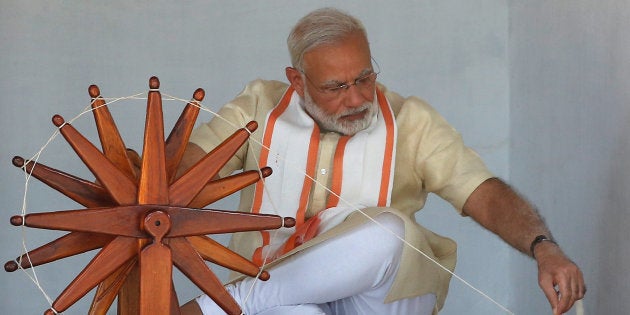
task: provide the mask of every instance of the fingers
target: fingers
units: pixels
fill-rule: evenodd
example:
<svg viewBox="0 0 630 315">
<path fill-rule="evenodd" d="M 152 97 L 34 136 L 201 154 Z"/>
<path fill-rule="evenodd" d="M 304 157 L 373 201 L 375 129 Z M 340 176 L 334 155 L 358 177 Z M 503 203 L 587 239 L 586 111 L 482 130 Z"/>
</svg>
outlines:
<svg viewBox="0 0 630 315">
<path fill-rule="evenodd" d="M 586 291 L 586 286 L 583 277 L 582 272 L 576 267 L 578 266 L 573 265 L 574 268 L 570 268 L 572 272 L 569 273 L 568 278 L 564 282 L 569 284 L 563 291 L 561 288 L 559 296 L 560 300 L 558 307 L 560 314 L 564 313 L 569 311 L 573 305 L 577 300 L 583 299 Z"/>
<path fill-rule="evenodd" d="M 553 310 L 554 315 L 559 315 L 569 311 L 575 302 L 583 298 L 586 292 L 586 288 L 581 270 L 573 263 L 568 261 L 565 263 L 554 263 L 547 265 L 539 265 L 539 283 Z"/>
<path fill-rule="evenodd" d="M 562 314 L 557 312 L 559 301 L 559 294 L 555 289 L 551 278 L 550 277 L 547 279 L 541 279 L 539 280 L 539 284 L 542 290 L 549 302 L 553 311 L 553 315 L 557 315 Z"/>
<path fill-rule="evenodd" d="M 558 297 L 559 302 L 556 310 L 559 314 L 563 314 L 570 309 L 574 302 L 573 290 L 570 284 L 567 284 L 565 280 L 565 283 L 563 283 L 559 286 Z"/>
<path fill-rule="evenodd" d="M 580 277 L 571 277 L 558 281 L 555 286 L 553 280 L 547 282 L 543 287 L 543 291 L 551 306 L 554 315 L 558 315 L 563 314 L 569 311 L 577 300 L 583 299 L 586 291 L 585 286 L 580 274 Z"/>
<path fill-rule="evenodd" d="M 581 271 L 578 270 L 579 274 L 579 278 L 580 280 L 578 283 L 577 287 L 577 291 L 575 295 L 576 296 L 576 300 L 580 300 L 584 298 L 585 295 L 587 290 L 585 282 L 583 279 L 583 275 L 582 275 Z"/>
</svg>

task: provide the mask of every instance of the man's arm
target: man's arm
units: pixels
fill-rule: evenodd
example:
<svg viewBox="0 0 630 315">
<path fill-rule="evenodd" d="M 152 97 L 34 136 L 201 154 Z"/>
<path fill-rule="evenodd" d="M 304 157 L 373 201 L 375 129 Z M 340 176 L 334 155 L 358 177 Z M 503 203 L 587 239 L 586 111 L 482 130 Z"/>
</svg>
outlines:
<svg viewBox="0 0 630 315">
<path fill-rule="evenodd" d="M 549 230 L 537 211 L 508 185 L 499 179 L 493 178 L 485 181 L 473 192 L 464 205 L 463 211 L 487 229 L 495 233 L 512 246 L 527 255 L 531 256 L 530 247 L 535 238 L 540 234 L 552 238 Z M 562 251 L 559 246 L 552 242 L 544 241 L 537 244 L 534 248 L 534 255 L 537 262 L 539 273 L 538 278 L 539 284 L 550 303 L 555 314 L 561 314 L 567 312 L 572 306 L 574 302 L 584 297 L 586 289 L 581 271 Z"/>
</svg>

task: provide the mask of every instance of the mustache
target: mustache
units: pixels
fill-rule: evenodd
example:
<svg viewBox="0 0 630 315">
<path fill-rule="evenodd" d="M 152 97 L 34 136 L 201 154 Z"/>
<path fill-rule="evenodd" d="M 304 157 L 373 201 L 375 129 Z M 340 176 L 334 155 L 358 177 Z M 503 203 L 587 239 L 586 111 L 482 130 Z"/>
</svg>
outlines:
<svg viewBox="0 0 630 315">
<path fill-rule="evenodd" d="M 372 103 L 367 102 L 365 103 L 359 107 L 354 107 L 356 108 L 349 109 L 341 113 L 337 114 L 335 118 L 340 118 L 346 116 L 355 114 L 360 113 L 366 111 L 370 109 L 372 105 Z"/>
</svg>

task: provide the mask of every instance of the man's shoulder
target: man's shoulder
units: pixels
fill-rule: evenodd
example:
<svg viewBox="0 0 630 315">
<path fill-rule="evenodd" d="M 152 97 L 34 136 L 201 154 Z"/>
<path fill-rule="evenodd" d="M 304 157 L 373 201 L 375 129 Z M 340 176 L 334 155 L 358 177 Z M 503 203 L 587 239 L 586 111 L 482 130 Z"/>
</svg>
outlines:
<svg viewBox="0 0 630 315">
<path fill-rule="evenodd" d="M 427 102 L 419 97 L 415 96 L 403 96 L 398 93 L 387 88 L 386 86 L 379 83 L 378 87 L 383 93 L 390 104 L 395 116 L 398 116 L 404 108 L 405 113 L 411 112 L 416 114 L 423 113 L 432 112 L 435 110 Z"/>
<path fill-rule="evenodd" d="M 247 84 L 245 88 L 244 93 L 248 93 L 254 95 L 274 98 L 275 97 L 280 98 L 284 93 L 287 89 L 289 85 L 287 83 L 275 80 L 254 79 Z"/>
<path fill-rule="evenodd" d="M 281 81 L 257 79 L 247 83 L 238 95 L 228 103 L 223 106 L 222 111 L 233 113 L 238 116 L 242 116 L 246 121 L 253 120 L 259 121 L 264 119 L 268 111 L 275 107 L 287 90 L 289 85 Z"/>
</svg>

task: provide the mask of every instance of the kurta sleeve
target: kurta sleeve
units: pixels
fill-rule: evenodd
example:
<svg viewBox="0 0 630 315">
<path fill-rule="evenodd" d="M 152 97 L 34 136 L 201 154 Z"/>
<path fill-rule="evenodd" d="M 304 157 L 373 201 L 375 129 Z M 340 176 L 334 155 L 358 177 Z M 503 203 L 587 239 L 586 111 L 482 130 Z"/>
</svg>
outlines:
<svg viewBox="0 0 630 315">
<path fill-rule="evenodd" d="M 413 97 L 408 99 L 401 109 L 399 116 L 399 122 L 404 131 L 413 133 L 414 137 L 407 137 L 409 142 L 407 145 L 413 149 L 415 162 L 413 166 L 416 176 L 421 182 L 424 190 L 435 193 L 450 203 L 461 213 L 464 204 L 472 192 L 484 181 L 494 176 L 487 168 L 477 153 L 465 145 L 460 134 L 434 109 L 422 100 Z"/>
</svg>

